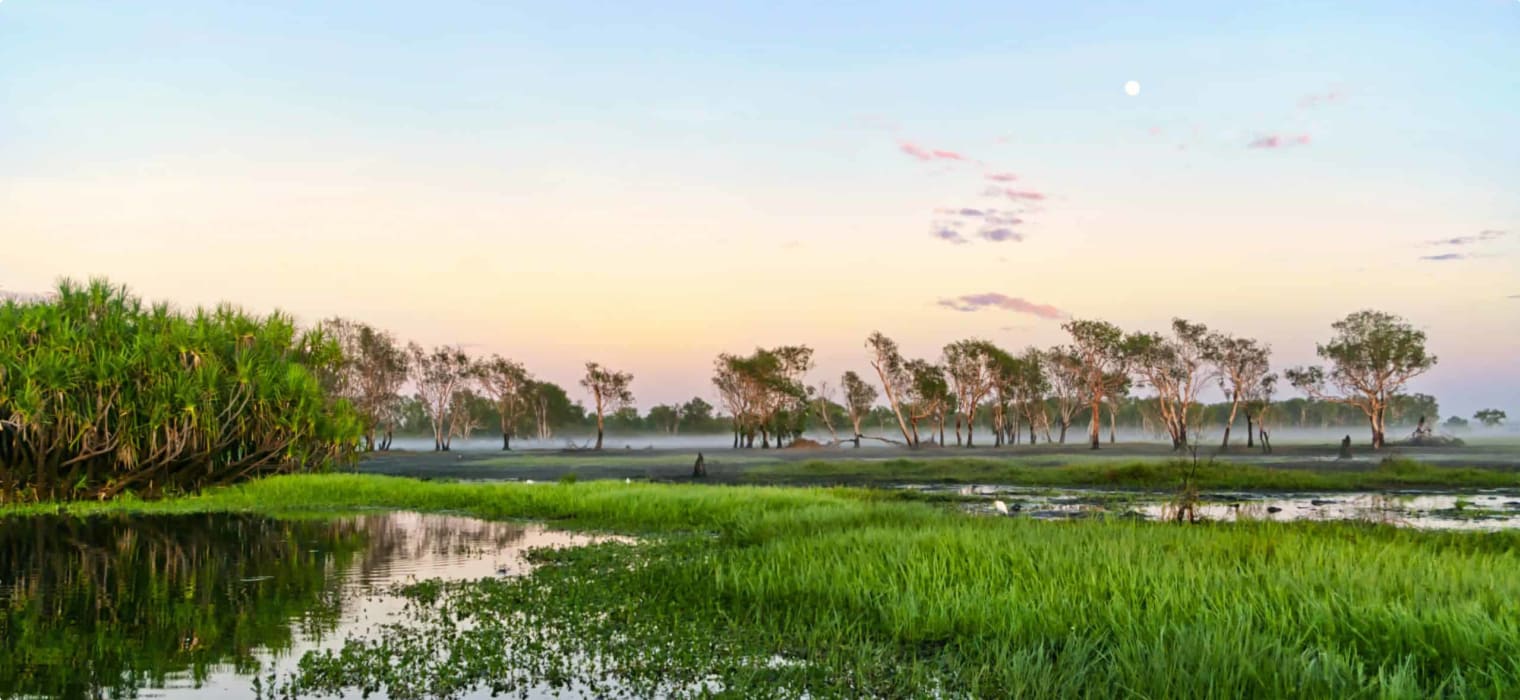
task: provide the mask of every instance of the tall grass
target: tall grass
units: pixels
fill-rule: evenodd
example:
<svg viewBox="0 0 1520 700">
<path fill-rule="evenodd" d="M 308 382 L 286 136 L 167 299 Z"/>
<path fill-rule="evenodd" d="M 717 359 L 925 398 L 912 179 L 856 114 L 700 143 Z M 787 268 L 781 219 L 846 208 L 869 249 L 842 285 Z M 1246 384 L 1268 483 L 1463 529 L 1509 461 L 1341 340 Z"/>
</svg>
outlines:
<svg viewBox="0 0 1520 700">
<path fill-rule="evenodd" d="M 747 471 L 746 477 L 756 482 L 802 480 L 820 483 L 976 483 L 1062 487 L 1103 487 L 1149 489 L 1174 489 L 1195 466 L 1190 462 L 1150 460 L 1121 463 L 1081 463 L 1058 466 L 1037 466 L 1018 459 L 976 458 L 944 458 L 929 460 L 917 459 L 812 461 L 761 466 Z M 1388 459 L 1371 468 L 1320 470 L 1266 467 L 1226 462 L 1198 463 L 1192 482 L 1203 489 L 1338 491 L 1414 488 L 1495 488 L 1520 487 L 1520 471 L 1436 466 L 1410 460 Z"/>
<path fill-rule="evenodd" d="M 1188 526 L 1122 521 L 1051 523 L 1009 518 L 983 518 L 858 490 L 629 485 L 612 483 L 468 485 L 337 475 L 280 477 L 168 502 L 67 506 L 67 510 L 298 510 L 374 507 L 459 511 L 489 517 L 535 518 L 656 535 L 636 546 L 614 544 L 554 554 L 537 574 L 519 581 L 488 581 L 416 591 L 423 615 L 377 642 L 350 644 L 341 654 L 308 658 L 292 692 L 378 683 L 396 695 L 483 683 L 509 688 L 525 679 L 561 680 L 603 665 L 630 683 L 718 678 L 734 695 L 905 696 L 933 693 L 986 697 L 1512 697 L 1520 695 L 1520 534 L 1434 533 L 1352 523 L 1252 523 Z M 765 660 L 778 653 L 798 663 L 779 667 Z M 433 654 L 425 664 L 401 663 L 417 654 Z"/>
</svg>

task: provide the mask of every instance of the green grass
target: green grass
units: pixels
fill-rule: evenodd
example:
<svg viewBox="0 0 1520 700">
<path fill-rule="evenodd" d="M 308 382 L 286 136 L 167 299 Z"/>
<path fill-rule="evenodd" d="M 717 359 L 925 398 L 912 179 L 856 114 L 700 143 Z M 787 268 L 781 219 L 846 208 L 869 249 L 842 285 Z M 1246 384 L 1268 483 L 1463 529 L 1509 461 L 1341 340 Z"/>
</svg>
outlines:
<svg viewBox="0 0 1520 700">
<path fill-rule="evenodd" d="M 341 687 L 382 687 L 393 697 L 444 695 L 481 684 L 509 692 L 530 683 L 578 683 L 598 694 L 694 694 L 706 679 L 736 697 L 813 695 L 911 697 L 931 693 L 983 697 L 1508 697 L 1520 696 L 1520 533 L 1434 533 L 1352 523 L 1259 523 L 1195 526 L 1119 521 L 1053 523 L 963 515 L 948 509 L 866 490 L 683 486 L 586 482 L 567 484 L 455 484 L 343 475 L 276 478 L 174 501 L 66 505 L 67 512 L 249 510 L 281 513 L 380 507 L 547 520 L 566 525 L 646 534 L 640 544 L 610 544 L 540 555 L 545 565 L 528 578 L 414 586 L 410 625 L 390 628 L 379 640 L 349 643 L 339 654 L 310 656 L 283 689 L 296 696 Z M 767 663 L 776 654 L 793 663 Z"/>
<path fill-rule="evenodd" d="M 1174 490 L 1192 466 L 1182 460 L 1151 460 L 1120 463 L 1080 463 L 1057 466 L 1032 466 L 1023 460 L 988 458 L 940 458 L 929 460 L 916 459 L 813 461 L 755 467 L 746 473 L 746 478 L 757 483 L 806 480 L 815 483 L 967 483 L 1062 487 L 1102 487 L 1159 490 Z M 1471 468 L 1442 467 L 1406 460 L 1388 460 L 1371 469 L 1333 469 L 1319 470 L 1265 467 L 1225 462 L 1199 464 L 1196 476 L 1197 486 L 1208 489 L 1306 491 L 1346 491 L 1412 488 L 1491 488 L 1520 487 L 1520 472 Z"/>
</svg>

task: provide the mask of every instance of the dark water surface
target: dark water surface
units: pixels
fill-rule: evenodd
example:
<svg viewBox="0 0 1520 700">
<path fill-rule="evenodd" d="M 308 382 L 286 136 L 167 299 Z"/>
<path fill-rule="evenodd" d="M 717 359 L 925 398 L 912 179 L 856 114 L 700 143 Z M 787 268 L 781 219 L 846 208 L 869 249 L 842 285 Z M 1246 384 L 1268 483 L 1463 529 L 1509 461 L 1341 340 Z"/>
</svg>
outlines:
<svg viewBox="0 0 1520 700">
<path fill-rule="evenodd" d="M 522 555 L 530 548 L 578 546 L 594 538 L 521 524 L 412 513 L 378 513 L 330 519 L 289 520 L 238 514 L 0 518 L 0 697 L 65 697 L 254 698 L 256 676 L 291 669 L 306 650 L 339 648 L 345 638 L 395 620 L 403 602 L 386 591 L 394 584 L 434 578 L 464 579 L 523 574 L 529 569 Z"/>
</svg>

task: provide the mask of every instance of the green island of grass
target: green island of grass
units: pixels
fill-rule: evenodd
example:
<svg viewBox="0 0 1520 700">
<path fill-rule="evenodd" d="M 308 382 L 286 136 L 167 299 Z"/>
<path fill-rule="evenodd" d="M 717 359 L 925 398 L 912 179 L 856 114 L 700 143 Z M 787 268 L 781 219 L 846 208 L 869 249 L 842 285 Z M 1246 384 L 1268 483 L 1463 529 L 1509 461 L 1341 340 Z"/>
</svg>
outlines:
<svg viewBox="0 0 1520 700">
<path fill-rule="evenodd" d="M 392 697 L 447 696 L 478 686 L 510 693 L 531 684 L 566 685 L 597 694 L 855 697 L 1514 697 L 1520 694 L 1520 534 L 1427 532 L 1358 523 L 1250 523 L 1189 526 L 1120 520 L 1061 522 L 970 516 L 940 505 L 905 500 L 892 492 L 857 489 L 687 486 L 610 482 L 547 484 L 461 484 L 354 475 L 280 476 L 173 500 L 13 506 L 0 514 L 241 511 L 293 516 L 373 508 L 462 513 L 493 519 L 537 519 L 563 527 L 637 533 L 639 540 L 540 553 L 538 570 L 523 578 L 411 585 L 408 622 L 328 654 L 308 655 L 297 673 L 265 685 L 291 697 L 347 689 L 383 689 Z"/>
</svg>

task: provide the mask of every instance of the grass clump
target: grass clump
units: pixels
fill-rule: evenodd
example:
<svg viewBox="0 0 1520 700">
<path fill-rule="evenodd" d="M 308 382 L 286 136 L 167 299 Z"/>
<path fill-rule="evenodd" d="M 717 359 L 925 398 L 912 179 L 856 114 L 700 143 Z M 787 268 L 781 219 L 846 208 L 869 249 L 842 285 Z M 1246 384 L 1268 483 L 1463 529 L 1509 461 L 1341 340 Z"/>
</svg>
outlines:
<svg viewBox="0 0 1520 700">
<path fill-rule="evenodd" d="M 636 544 L 612 543 L 540 555 L 543 566 L 528 578 L 414 586 L 407 623 L 333 653 L 308 656 L 278 687 L 294 697 L 352 688 L 382 689 L 391 697 L 448 697 L 479 687 L 507 693 L 544 685 L 600 696 L 671 696 L 957 697 L 1516 697 L 1520 686 L 1520 534 L 1424 532 L 1353 523 L 1246 523 L 1180 527 L 1159 523 L 1102 520 L 1058 523 L 965 516 L 947 508 L 862 490 L 684 486 L 608 483 L 466 485 L 354 476 L 295 476 L 267 480 L 174 501 L 67 507 L 74 512 L 120 508 L 158 511 L 395 508 L 456 511 L 497 518 L 534 518 L 652 535 Z"/>
<path fill-rule="evenodd" d="M 818 483 L 968 483 L 1063 487 L 1099 487 L 1171 491 L 1191 472 L 1193 485 L 1208 489 L 1300 491 L 1350 491 L 1407 488 L 1493 488 L 1520 487 L 1520 472 L 1488 469 L 1441 467 L 1410 460 L 1389 459 L 1372 468 L 1324 470 L 1280 468 L 1225 462 L 1213 462 L 1196 465 L 1187 460 L 1153 460 L 1122 463 L 1081 463 L 1058 466 L 1034 466 L 1018 460 L 990 458 L 944 458 L 929 460 L 916 459 L 813 461 L 755 467 L 746 476 L 756 483 L 803 480 Z"/>
</svg>

